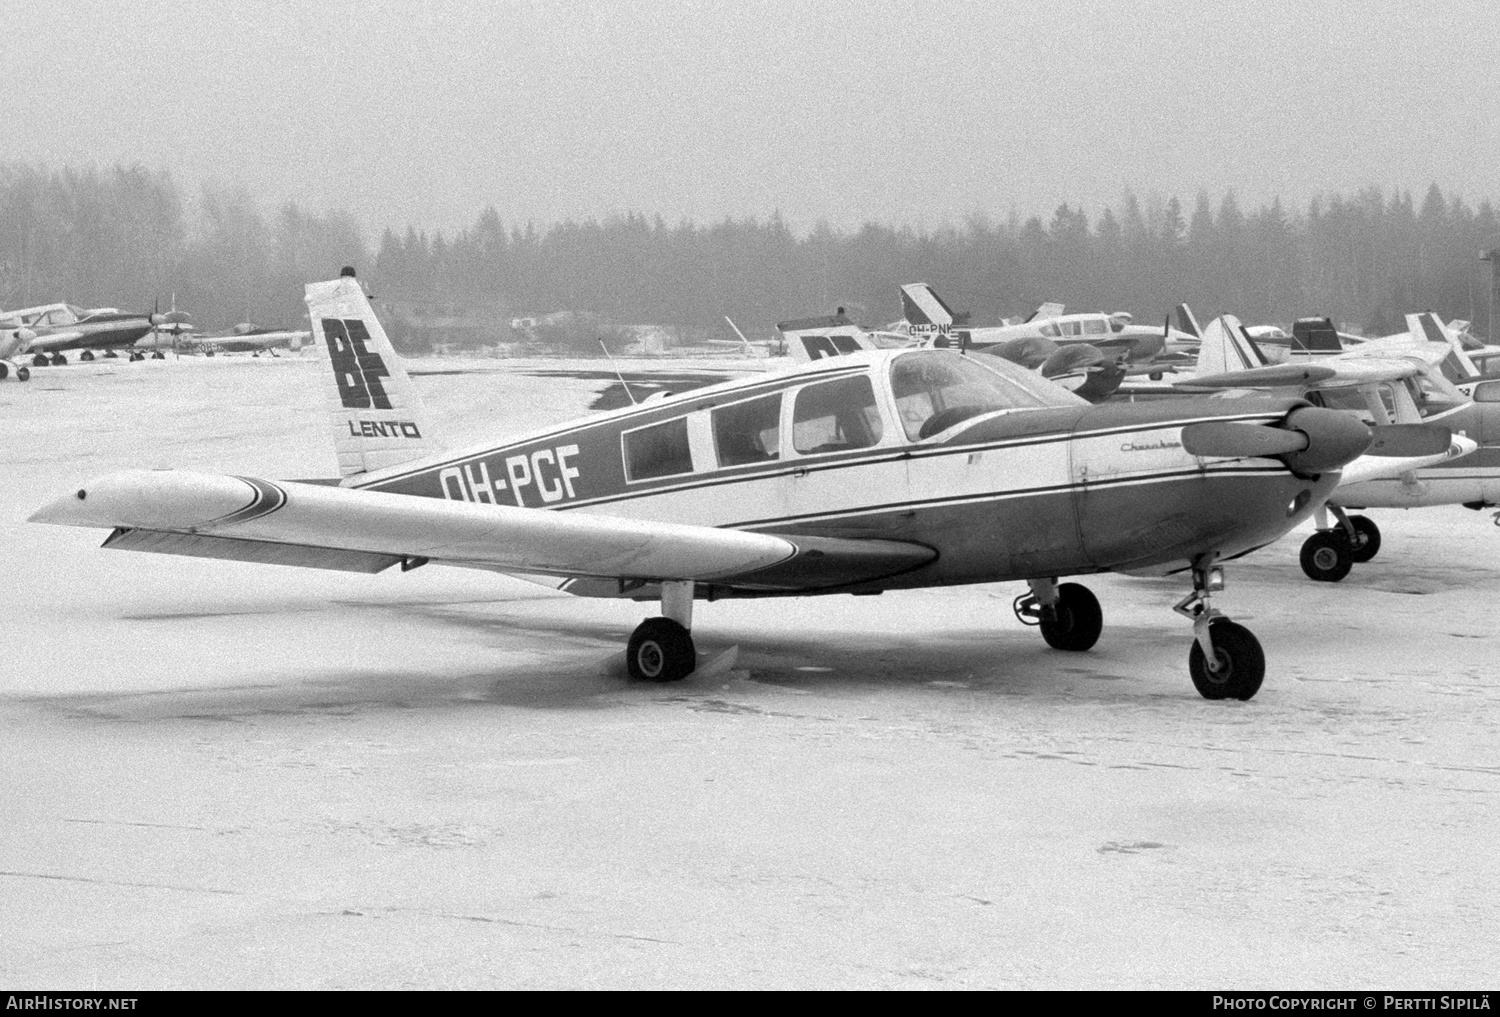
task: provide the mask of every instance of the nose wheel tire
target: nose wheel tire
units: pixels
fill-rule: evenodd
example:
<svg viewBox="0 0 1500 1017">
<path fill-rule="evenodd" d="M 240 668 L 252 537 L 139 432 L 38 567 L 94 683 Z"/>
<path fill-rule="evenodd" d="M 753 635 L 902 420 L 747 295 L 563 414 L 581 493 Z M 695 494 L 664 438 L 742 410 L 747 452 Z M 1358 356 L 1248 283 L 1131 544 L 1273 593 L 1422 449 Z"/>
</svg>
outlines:
<svg viewBox="0 0 1500 1017">
<path fill-rule="evenodd" d="M 1356 564 L 1371 561 L 1377 554 L 1381 545 L 1381 533 L 1375 522 L 1368 517 L 1360 515 L 1349 516 L 1349 522 L 1355 531 L 1355 536 L 1352 542 L 1351 558 Z"/>
<path fill-rule="evenodd" d="M 689 631 L 680 624 L 668 618 L 658 617 L 645 620 L 633 632 L 627 647 L 627 668 L 631 679 L 661 682 L 675 681 L 686 677 L 695 669 L 697 661 L 696 650 Z"/>
<path fill-rule="evenodd" d="M 1342 530 L 1327 530 L 1314 532 L 1303 544 L 1300 556 L 1301 567 L 1306 575 L 1315 581 L 1328 582 L 1338 582 L 1348 575 L 1354 562 L 1353 549 L 1349 539 Z"/>
<path fill-rule="evenodd" d="M 1190 674 L 1195 687 L 1204 698 L 1250 700 L 1262 686 L 1265 670 L 1264 652 L 1255 636 L 1246 628 L 1225 618 L 1219 618 L 1210 623 L 1209 631 L 1218 669 L 1210 671 L 1207 665 L 1207 658 L 1199 642 L 1195 640 L 1190 651 L 1189 664 Z"/>
<path fill-rule="evenodd" d="M 1058 600 L 1051 619 L 1043 615 L 1040 625 L 1042 634 L 1048 645 L 1056 649 L 1076 652 L 1088 650 L 1095 645 L 1102 631 L 1103 619 L 1099 602 L 1089 589 L 1079 584 L 1069 583 L 1058 586 Z"/>
</svg>

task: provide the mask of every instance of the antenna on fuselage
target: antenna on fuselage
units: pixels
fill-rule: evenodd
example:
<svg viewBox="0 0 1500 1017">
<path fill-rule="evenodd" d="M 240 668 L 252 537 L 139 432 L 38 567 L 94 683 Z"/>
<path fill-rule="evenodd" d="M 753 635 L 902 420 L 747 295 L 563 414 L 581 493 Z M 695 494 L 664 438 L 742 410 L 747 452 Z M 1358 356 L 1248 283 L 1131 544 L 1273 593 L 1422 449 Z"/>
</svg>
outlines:
<svg viewBox="0 0 1500 1017">
<path fill-rule="evenodd" d="M 609 351 L 602 337 L 597 340 L 616 373 L 626 394 L 632 405 L 639 405 L 631 392 L 622 374 Z"/>
</svg>

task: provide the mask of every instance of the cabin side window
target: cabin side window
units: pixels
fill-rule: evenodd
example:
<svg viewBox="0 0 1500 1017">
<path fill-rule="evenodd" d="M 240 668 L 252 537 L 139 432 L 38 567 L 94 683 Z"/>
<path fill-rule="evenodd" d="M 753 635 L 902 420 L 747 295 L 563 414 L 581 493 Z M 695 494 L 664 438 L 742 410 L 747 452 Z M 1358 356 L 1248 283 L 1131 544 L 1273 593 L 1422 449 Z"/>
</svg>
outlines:
<svg viewBox="0 0 1500 1017">
<path fill-rule="evenodd" d="M 1089 319 L 1083 322 L 1083 334 L 1094 335 L 1108 334 L 1110 331 L 1108 321 L 1101 319 Z"/>
<path fill-rule="evenodd" d="M 693 465 L 686 418 L 679 418 L 624 433 L 622 437 L 625 471 L 628 481 L 639 481 L 693 472 Z"/>
<path fill-rule="evenodd" d="M 721 467 L 737 466 L 779 459 L 781 397 L 780 393 L 712 410 L 712 430 L 718 461 Z"/>
<path fill-rule="evenodd" d="M 873 446 L 879 442 L 883 433 L 883 427 L 870 378 L 866 375 L 858 375 L 807 386 L 796 393 L 793 412 L 793 447 L 797 453 L 810 454 L 851 450 Z"/>
</svg>

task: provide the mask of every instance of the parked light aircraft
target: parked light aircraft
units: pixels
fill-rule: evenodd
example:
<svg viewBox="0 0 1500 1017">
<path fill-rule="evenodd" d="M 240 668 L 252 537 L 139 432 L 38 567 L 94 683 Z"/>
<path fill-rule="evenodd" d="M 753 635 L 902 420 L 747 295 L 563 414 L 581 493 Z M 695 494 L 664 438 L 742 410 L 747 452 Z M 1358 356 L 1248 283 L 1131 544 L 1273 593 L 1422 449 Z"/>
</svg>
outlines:
<svg viewBox="0 0 1500 1017">
<path fill-rule="evenodd" d="M 1090 402 L 1101 402 L 1118 388 L 1127 373 L 1116 357 L 1089 345 L 1078 343 L 1063 347 L 1049 340 L 1032 336 L 976 349 L 978 353 L 997 357 L 1033 370 Z M 907 333 L 865 330 L 848 319 L 841 309 L 833 316 L 779 322 L 777 327 L 782 336 L 782 345 L 794 359 L 803 362 L 865 350 L 924 347 L 935 348 L 936 336 L 914 337 Z"/>
<path fill-rule="evenodd" d="M 132 345 L 151 332 L 154 323 L 151 315 L 123 313 L 114 308 L 83 309 L 67 303 L 54 303 L 5 312 L 4 317 L 17 319 L 35 333 L 26 350 L 32 357 L 32 366 L 63 365 L 67 363 L 64 351 L 82 350 L 81 360 L 94 360 L 93 350 L 106 350 L 106 356 L 115 356 L 114 350 Z"/>
<path fill-rule="evenodd" d="M 660 601 L 661 616 L 644 621 L 630 637 L 626 662 L 633 678 L 674 681 L 694 671 L 697 657 L 690 631 L 695 599 L 833 594 L 1015 580 L 1029 583 L 1014 611 L 1059 650 L 1087 651 L 1102 633 L 1102 612 L 1092 592 L 1058 577 L 1107 571 L 1191 575 L 1192 591 L 1175 606 L 1195 627 L 1188 669 L 1204 697 L 1249 699 L 1261 686 L 1265 661 L 1256 637 L 1211 606 L 1224 581 L 1221 563 L 1269 543 L 1299 523 L 1335 488 L 1341 468 L 1378 439 L 1394 446 L 1448 441 L 1441 428 L 1372 430 L 1350 415 L 1283 398 L 1091 405 L 1013 365 L 943 350 L 903 349 L 825 358 L 464 449 L 445 451 L 351 268 L 338 279 L 306 287 L 314 335 L 329 350 L 329 393 L 341 480 L 333 482 L 272 481 L 183 471 L 126 471 L 95 479 L 40 509 L 32 521 L 111 529 L 105 547 L 367 572 L 439 563 L 518 574 L 576 594 Z"/>
<path fill-rule="evenodd" d="M 13 377 L 17 381 L 27 381 L 30 376 L 29 368 L 19 362 L 25 354 L 36 333 L 20 324 L 18 319 L 0 318 L 0 381 Z"/>
<path fill-rule="evenodd" d="M 310 339 L 311 331 L 260 327 L 250 323 L 243 323 L 226 332 L 214 334 L 193 334 L 182 339 L 178 345 L 181 351 L 201 352 L 208 356 L 223 353 L 250 352 L 256 354 L 267 351 L 274 357 L 276 349 L 287 349 L 294 352 L 299 351 Z"/>
<path fill-rule="evenodd" d="M 1455 435 L 1446 454 L 1422 460 L 1389 460 L 1382 464 L 1358 464 L 1346 468 L 1340 484 L 1316 515 L 1317 531 L 1302 545 L 1301 562 L 1305 574 L 1318 581 L 1339 581 L 1357 564 L 1373 560 L 1382 543 L 1377 523 L 1365 515 L 1349 515 L 1347 510 L 1463 503 L 1475 508 L 1500 502 L 1500 380 L 1483 381 L 1464 358 L 1457 337 L 1445 331 L 1432 313 L 1408 315 L 1408 332 L 1339 352 L 1274 364 L 1233 315 L 1220 316 L 1204 332 L 1197 374 L 1174 379 L 1171 386 L 1183 392 L 1269 390 L 1301 395 L 1316 405 L 1355 411 L 1375 423 L 1439 423 Z M 1454 384 L 1455 370 L 1470 373 L 1466 385 Z"/>
<path fill-rule="evenodd" d="M 901 294 L 908 330 L 913 335 L 931 338 L 936 347 L 952 345 L 981 350 L 1018 339 L 1043 338 L 1062 345 L 1081 342 L 1124 357 L 1132 365 L 1144 365 L 1182 351 L 1196 349 L 1198 337 L 1164 327 L 1133 326 L 1127 312 L 1064 314 L 1062 304 L 1043 304 L 1026 322 L 979 328 L 969 326 L 967 314 L 955 313 L 928 283 L 903 284 Z"/>
</svg>

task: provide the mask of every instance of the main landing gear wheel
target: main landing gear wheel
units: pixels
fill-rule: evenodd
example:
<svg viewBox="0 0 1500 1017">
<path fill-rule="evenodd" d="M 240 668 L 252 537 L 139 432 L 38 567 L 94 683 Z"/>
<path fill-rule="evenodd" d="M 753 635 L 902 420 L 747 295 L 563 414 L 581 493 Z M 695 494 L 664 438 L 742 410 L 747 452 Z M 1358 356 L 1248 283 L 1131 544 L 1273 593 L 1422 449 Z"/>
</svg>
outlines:
<svg viewBox="0 0 1500 1017">
<path fill-rule="evenodd" d="M 1352 545 L 1347 535 L 1340 529 L 1315 531 L 1303 544 L 1300 556 L 1301 567 L 1306 575 L 1315 581 L 1328 582 L 1338 582 L 1348 575 L 1355 560 Z"/>
<path fill-rule="evenodd" d="M 51 362 L 47 355 L 39 353 L 33 356 L 32 362 L 32 366 L 39 367 L 47 367 Z"/>
<path fill-rule="evenodd" d="M 16 376 L 17 380 L 23 382 L 29 380 L 30 376 L 30 369 L 22 364 L 16 368 Z"/>
<path fill-rule="evenodd" d="M 92 362 L 95 358 L 92 351 L 85 350 L 80 355 L 80 360 L 86 362 Z"/>
<path fill-rule="evenodd" d="M 688 629 L 665 616 L 644 620 L 633 632 L 627 647 L 627 668 L 631 679 L 664 682 L 682 680 L 695 669 L 697 660 L 696 650 Z"/>
<path fill-rule="evenodd" d="M 65 366 L 68 362 L 65 356 L 61 353 L 55 353 L 51 358 L 50 363 L 54 366 Z"/>
<path fill-rule="evenodd" d="M 163 351 L 158 350 L 152 353 L 151 359 L 158 360 L 162 360 L 166 359 Z"/>
<path fill-rule="evenodd" d="M 1040 625 L 1041 632 L 1047 644 L 1055 649 L 1078 652 L 1089 650 L 1095 645 L 1102 631 L 1103 622 L 1102 609 L 1095 595 L 1087 588 L 1079 584 L 1067 583 L 1059 586 L 1057 602 L 1050 614 L 1043 609 Z"/>
<path fill-rule="evenodd" d="M 1360 515 L 1348 516 L 1349 523 L 1356 532 L 1351 542 L 1351 558 L 1356 563 L 1365 563 L 1376 557 L 1381 545 L 1381 536 L 1379 528 L 1371 518 Z"/>
<path fill-rule="evenodd" d="M 1211 671 L 1207 665 L 1207 657 L 1201 645 L 1195 640 L 1190 651 L 1189 664 L 1191 678 L 1197 690 L 1204 698 L 1250 700 L 1262 686 L 1265 670 L 1264 652 L 1255 636 L 1246 628 L 1221 616 L 1208 623 L 1217 668 Z"/>
</svg>

